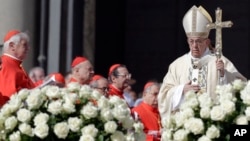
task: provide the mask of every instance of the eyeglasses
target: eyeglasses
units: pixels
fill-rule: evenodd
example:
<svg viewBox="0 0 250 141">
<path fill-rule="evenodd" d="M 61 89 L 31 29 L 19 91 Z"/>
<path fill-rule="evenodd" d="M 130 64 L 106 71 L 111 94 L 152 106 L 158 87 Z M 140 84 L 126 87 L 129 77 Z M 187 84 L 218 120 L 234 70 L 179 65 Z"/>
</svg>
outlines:
<svg viewBox="0 0 250 141">
<path fill-rule="evenodd" d="M 122 76 L 124 78 L 130 79 L 132 75 L 130 73 L 128 74 L 119 74 L 116 76 Z"/>
<path fill-rule="evenodd" d="M 191 45 L 195 44 L 194 43 L 198 45 L 201 45 L 203 42 L 204 41 L 207 39 L 199 39 L 195 40 L 191 39 L 188 39 L 188 43 Z"/>
<path fill-rule="evenodd" d="M 109 88 L 108 87 L 104 87 L 100 88 L 96 87 L 94 88 L 99 89 L 104 92 L 110 91 L 109 90 Z"/>
</svg>

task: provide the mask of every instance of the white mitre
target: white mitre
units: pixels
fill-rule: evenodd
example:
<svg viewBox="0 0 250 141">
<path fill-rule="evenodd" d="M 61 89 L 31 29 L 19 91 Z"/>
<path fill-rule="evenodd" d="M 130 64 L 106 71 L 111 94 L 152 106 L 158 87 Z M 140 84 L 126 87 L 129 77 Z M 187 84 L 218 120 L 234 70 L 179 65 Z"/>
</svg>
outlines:
<svg viewBox="0 0 250 141">
<path fill-rule="evenodd" d="M 212 23 L 212 19 L 208 12 L 201 6 L 198 7 L 194 6 L 192 8 L 188 10 L 186 14 L 184 15 L 183 22 L 183 26 L 186 33 L 187 37 L 198 37 L 207 38 L 209 34 L 210 30 L 211 29 L 207 29 L 206 26 L 207 24 Z"/>
</svg>

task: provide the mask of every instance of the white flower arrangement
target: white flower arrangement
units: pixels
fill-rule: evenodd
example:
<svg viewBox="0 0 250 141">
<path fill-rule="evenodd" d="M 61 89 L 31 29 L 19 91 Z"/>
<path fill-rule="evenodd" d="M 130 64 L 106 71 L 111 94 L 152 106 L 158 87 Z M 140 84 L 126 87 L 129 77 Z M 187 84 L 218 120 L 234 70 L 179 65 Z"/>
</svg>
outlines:
<svg viewBox="0 0 250 141">
<path fill-rule="evenodd" d="M 34 89 L 30 90 L 26 89 L 21 89 L 18 93 L 13 95 L 10 99 L 0 110 L 0 140 L 17 141 L 29 141 L 44 140 L 48 141 L 61 140 L 98 141 L 145 141 L 145 135 L 143 131 L 143 125 L 140 121 L 136 121 L 131 115 L 130 110 L 126 103 L 126 101 L 115 96 L 107 98 L 91 88 L 87 85 L 80 85 L 76 83 L 70 83 L 67 88 L 60 88 L 56 86 L 46 86 L 41 89 Z"/>
<path fill-rule="evenodd" d="M 180 106 L 179 110 L 171 114 L 171 116 L 166 118 L 162 120 L 163 127 L 162 140 L 165 141 L 223 141 L 230 141 L 230 129 L 231 125 L 248 125 L 250 120 L 250 81 L 246 82 L 239 80 L 235 80 L 232 84 L 222 85 L 218 85 L 215 92 L 217 95 L 216 99 L 211 98 L 208 93 L 197 94 L 191 91 L 184 95 L 184 99 Z"/>
</svg>

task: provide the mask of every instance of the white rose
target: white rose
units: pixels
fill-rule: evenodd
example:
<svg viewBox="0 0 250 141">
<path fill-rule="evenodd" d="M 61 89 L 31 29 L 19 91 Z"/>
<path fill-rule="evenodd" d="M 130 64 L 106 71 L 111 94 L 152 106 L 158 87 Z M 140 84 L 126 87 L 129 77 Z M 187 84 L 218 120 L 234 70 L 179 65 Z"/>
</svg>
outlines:
<svg viewBox="0 0 250 141">
<path fill-rule="evenodd" d="M 101 109 L 101 113 L 100 114 L 101 118 L 105 121 L 109 121 L 113 119 L 113 115 L 111 109 L 107 108 L 103 109 Z"/>
<path fill-rule="evenodd" d="M 49 99 L 53 99 L 61 97 L 60 90 L 58 86 L 51 86 L 47 89 L 46 94 L 47 95 Z"/>
<path fill-rule="evenodd" d="M 17 111 L 22 104 L 20 97 L 19 99 L 18 97 L 15 93 L 14 96 L 13 94 L 8 102 L 9 106 L 7 107 L 10 109 L 11 113 L 13 113 Z"/>
<path fill-rule="evenodd" d="M 209 127 L 206 132 L 206 136 L 210 138 L 211 139 L 218 138 L 220 135 L 220 130 L 215 126 L 213 125 Z"/>
<path fill-rule="evenodd" d="M 9 139 L 9 141 L 21 141 L 20 131 L 19 133 L 19 131 L 15 131 L 17 132 L 12 132 L 14 133 L 10 134 Z"/>
<path fill-rule="evenodd" d="M 173 128 L 175 125 L 175 120 L 174 116 L 165 116 L 167 117 L 163 117 L 161 121 L 162 126 L 165 128 Z"/>
<path fill-rule="evenodd" d="M 234 89 L 239 91 L 240 90 L 241 90 L 245 87 L 246 83 L 240 79 L 235 79 L 237 80 L 234 80 L 232 84 Z"/>
<path fill-rule="evenodd" d="M 167 141 L 172 140 L 173 136 L 172 132 L 169 130 L 164 130 L 161 136 L 161 139 L 162 137 L 163 141 Z"/>
<path fill-rule="evenodd" d="M 230 93 L 234 90 L 233 89 L 231 84 L 228 84 L 224 85 L 217 85 L 216 88 L 215 93 L 222 95 L 225 93 Z"/>
<path fill-rule="evenodd" d="M 97 100 L 102 96 L 104 95 L 100 94 L 101 93 L 96 90 L 93 90 L 91 96 L 91 98 L 95 99 L 93 100 Z"/>
<path fill-rule="evenodd" d="M 222 103 L 224 102 L 222 101 L 229 101 L 227 100 L 231 101 L 234 101 L 235 99 L 235 97 L 234 97 L 232 92 L 228 93 L 224 93 L 219 95 L 219 102 Z"/>
<path fill-rule="evenodd" d="M 134 122 L 133 126 L 135 130 L 135 132 L 142 132 L 144 128 L 144 125 L 140 122 Z"/>
<path fill-rule="evenodd" d="M 46 124 L 49 119 L 49 115 L 45 113 L 40 113 L 36 115 L 33 120 L 34 121 L 34 125 L 37 126 L 39 124 Z"/>
<path fill-rule="evenodd" d="M 3 106 L 1 109 L 1 114 L 6 117 L 10 116 L 12 113 L 11 105 L 8 103 L 7 103 L 4 105 Z"/>
<path fill-rule="evenodd" d="M 41 93 L 46 93 L 47 89 L 49 89 L 51 85 L 47 85 L 45 86 L 40 89 L 41 91 Z"/>
<path fill-rule="evenodd" d="M 41 105 L 43 102 L 43 98 L 41 94 L 39 92 L 41 91 L 37 91 L 37 89 L 33 90 L 32 89 L 30 96 L 29 94 L 26 100 L 26 104 L 27 102 L 28 107 L 30 110 L 33 109 L 38 109 Z"/>
<path fill-rule="evenodd" d="M 55 101 L 51 101 L 53 102 L 49 103 L 48 107 L 48 111 L 53 114 L 56 115 L 62 112 L 62 101 L 61 100 L 57 100 Z"/>
<path fill-rule="evenodd" d="M 133 133 L 127 133 L 125 137 L 126 139 L 126 141 L 138 141 L 135 139 L 137 139 Z M 144 139 L 143 141 L 145 141 Z"/>
<path fill-rule="evenodd" d="M 191 118 L 189 119 L 185 122 L 184 127 L 194 134 L 197 135 L 197 134 L 201 134 L 204 130 L 204 124 L 202 120 L 198 118 Z"/>
<path fill-rule="evenodd" d="M 95 141 L 95 138 L 88 134 L 83 134 L 80 138 L 80 140 L 78 141 Z"/>
<path fill-rule="evenodd" d="M 203 93 L 205 94 L 202 94 L 198 96 L 198 100 L 200 104 L 200 106 L 201 108 L 206 107 L 211 107 L 213 104 L 211 97 L 208 93 Z"/>
<path fill-rule="evenodd" d="M 109 98 L 109 103 L 113 104 L 114 105 L 119 105 L 125 103 L 126 105 L 126 101 L 122 101 L 124 100 L 117 96 L 112 96 L 110 97 Z"/>
<path fill-rule="evenodd" d="M 17 111 L 17 119 L 22 122 L 29 122 L 32 116 L 32 115 L 31 111 L 30 111 L 26 109 L 22 109 L 24 108 L 20 109 Z"/>
<path fill-rule="evenodd" d="M 231 101 L 227 100 L 226 100 L 222 102 L 221 105 L 221 106 L 224 112 L 225 110 L 226 114 L 230 114 L 235 111 L 235 103 Z"/>
<path fill-rule="evenodd" d="M 113 112 L 112 112 L 114 117 L 120 121 L 121 121 L 127 117 L 130 116 L 130 110 L 127 105 L 119 105 L 115 107 L 114 106 Z"/>
<path fill-rule="evenodd" d="M 197 140 L 200 141 L 210 141 L 212 140 L 208 137 L 204 135 L 202 136 Z"/>
<path fill-rule="evenodd" d="M 123 133 L 119 131 L 117 131 L 111 135 L 111 141 L 125 141 L 125 137 Z"/>
<path fill-rule="evenodd" d="M 74 132 L 76 132 L 80 130 L 80 126 L 82 125 L 83 121 L 80 119 L 76 117 L 70 117 L 68 120 L 68 125 L 70 130 Z"/>
<path fill-rule="evenodd" d="M 200 109 L 200 114 L 201 118 L 208 119 L 210 116 L 210 108 L 208 107 L 204 107 Z"/>
<path fill-rule="evenodd" d="M 182 111 L 181 111 L 183 116 L 185 116 L 187 118 L 194 117 L 194 112 L 192 108 L 186 108 Z"/>
<path fill-rule="evenodd" d="M 48 136 L 49 132 L 49 126 L 46 124 L 39 124 L 35 126 L 34 130 L 34 134 L 38 137 L 42 139 L 43 139 Z"/>
<path fill-rule="evenodd" d="M 32 128 L 29 124 L 25 123 L 23 123 L 18 126 L 20 127 L 18 127 L 21 133 L 27 135 L 31 137 L 34 136 Z"/>
<path fill-rule="evenodd" d="M 221 106 L 214 106 L 212 109 L 210 115 L 211 113 L 211 119 L 215 121 L 220 121 L 224 120 L 225 116 L 226 116 L 224 111 Z"/>
<path fill-rule="evenodd" d="M 248 106 L 245 111 L 245 114 L 249 122 L 250 120 L 250 107 Z"/>
<path fill-rule="evenodd" d="M 183 110 L 187 108 L 195 108 L 199 106 L 199 102 L 197 98 L 195 97 L 191 97 L 189 98 L 184 100 L 184 101 L 180 106 L 180 110 Z"/>
<path fill-rule="evenodd" d="M 173 136 L 174 140 L 175 141 L 188 141 L 187 135 L 188 133 L 189 132 L 183 129 L 180 129 L 176 131 Z"/>
<path fill-rule="evenodd" d="M 196 98 L 196 93 L 193 91 L 189 91 L 184 95 L 184 99 L 188 101 L 190 99 Z"/>
<path fill-rule="evenodd" d="M 122 120 L 122 124 L 125 129 L 129 129 L 133 127 L 134 119 L 130 116 L 131 117 L 126 117 L 126 118 Z"/>
<path fill-rule="evenodd" d="M 66 95 L 70 95 L 71 93 L 72 92 L 68 91 L 69 90 L 65 87 L 61 88 L 60 87 L 60 92 L 62 97 L 64 97 Z"/>
<path fill-rule="evenodd" d="M 90 124 L 86 126 L 81 129 L 82 136 L 83 135 L 88 134 L 92 136 L 92 137 L 96 137 L 98 132 L 98 129 L 94 126 L 96 125 Z"/>
<path fill-rule="evenodd" d="M 114 133 L 116 130 L 118 126 L 117 126 L 116 122 L 112 121 L 109 121 L 104 124 L 104 128 L 107 133 Z"/>
<path fill-rule="evenodd" d="M 98 107 L 102 108 L 100 109 L 110 108 L 110 104 L 108 99 L 104 96 L 101 96 L 100 99 L 99 98 L 97 102 L 98 104 L 97 103 Z"/>
<path fill-rule="evenodd" d="M 98 114 L 98 108 L 94 106 L 90 101 L 87 105 L 83 106 L 81 110 L 81 114 L 85 116 L 84 117 L 88 119 L 93 118 L 95 118 Z"/>
<path fill-rule="evenodd" d="M 244 104 L 249 105 L 250 105 L 250 94 L 249 96 L 250 90 L 247 89 L 249 88 L 246 88 L 240 92 L 241 94 L 240 93 L 241 99 L 242 99 Z"/>
<path fill-rule="evenodd" d="M 76 99 L 80 99 L 79 98 L 76 93 L 69 93 L 68 95 L 68 93 L 64 95 L 63 98 L 65 100 L 66 104 L 67 102 L 74 103 L 78 100 Z"/>
<path fill-rule="evenodd" d="M 63 111 L 64 111 L 69 114 L 75 112 L 76 111 L 75 106 L 76 105 L 71 102 L 67 102 L 63 103 L 63 104 L 62 108 L 63 106 Z"/>
<path fill-rule="evenodd" d="M 199 102 L 197 98 L 194 98 L 189 100 L 189 105 L 191 108 L 195 108 L 199 106 Z"/>
<path fill-rule="evenodd" d="M 183 115 L 185 114 L 181 111 L 179 112 L 178 112 L 174 115 L 174 119 L 175 121 L 176 127 L 180 127 L 183 126 L 186 121 L 189 117 Z"/>
<path fill-rule="evenodd" d="M 239 125 L 248 125 L 248 121 L 246 116 L 242 115 L 239 115 L 236 119 L 236 124 Z"/>
<path fill-rule="evenodd" d="M 65 139 L 67 137 L 69 132 L 69 128 L 66 122 L 62 122 L 55 124 L 54 128 L 54 132 L 57 136 L 57 137 L 61 139 Z"/>
<path fill-rule="evenodd" d="M 26 88 L 21 89 L 18 93 L 18 97 L 22 100 L 26 99 L 30 92 L 30 90 Z"/>
<path fill-rule="evenodd" d="M 17 123 L 18 122 L 16 117 L 14 116 L 10 116 L 12 117 L 8 117 L 5 122 L 5 126 L 6 130 L 10 130 L 10 131 L 14 129 L 16 127 Z"/>
<path fill-rule="evenodd" d="M 89 85 L 82 85 L 80 89 L 79 94 L 80 98 L 90 98 L 91 96 L 91 94 L 93 90 Z"/>
<path fill-rule="evenodd" d="M 81 87 L 81 85 L 79 83 L 75 82 L 71 82 L 67 84 L 67 89 L 72 92 L 77 91 L 79 91 Z"/>
</svg>

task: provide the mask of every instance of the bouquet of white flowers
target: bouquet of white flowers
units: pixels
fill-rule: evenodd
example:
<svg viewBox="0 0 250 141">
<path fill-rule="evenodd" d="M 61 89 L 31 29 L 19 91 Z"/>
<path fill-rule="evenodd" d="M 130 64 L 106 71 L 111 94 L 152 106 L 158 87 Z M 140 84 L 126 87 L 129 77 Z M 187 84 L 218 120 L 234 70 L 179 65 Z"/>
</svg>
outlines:
<svg viewBox="0 0 250 141">
<path fill-rule="evenodd" d="M 46 86 L 41 89 L 37 88 L 32 90 L 24 89 L 20 90 L 18 93 L 13 95 L 10 99 L 0 110 L 0 140 L 17 141 L 33 141 L 40 140 L 53 141 L 58 140 L 101 141 L 145 141 L 145 135 L 143 132 L 143 124 L 132 117 L 126 101 L 115 96 L 107 98 L 91 88 L 87 85 L 82 86 L 77 83 L 70 83 L 67 88 L 60 88 L 56 86 Z"/>
<path fill-rule="evenodd" d="M 215 100 L 211 99 L 208 93 L 197 94 L 191 91 L 185 94 L 183 102 L 177 112 L 171 114 L 171 116 L 163 120 L 163 125 L 164 127 L 162 137 L 163 141 L 212 141 L 230 141 L 230 128 L 234 125 L 248 125 L 250 118 L 250 82 L 244 82 L 240 80 L 235 80 L 232 84 L 222 85 L 218 85 L 215 92 L 217 96 Z"/>
</svg>

